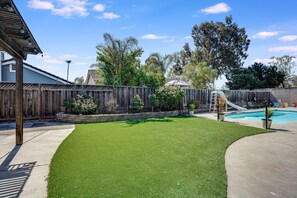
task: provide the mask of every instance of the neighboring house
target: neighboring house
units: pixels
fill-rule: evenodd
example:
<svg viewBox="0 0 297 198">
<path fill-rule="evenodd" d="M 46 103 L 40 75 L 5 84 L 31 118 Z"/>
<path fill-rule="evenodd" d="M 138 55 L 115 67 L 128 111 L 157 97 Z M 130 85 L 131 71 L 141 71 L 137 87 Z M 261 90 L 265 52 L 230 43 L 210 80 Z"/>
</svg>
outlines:
<svg viewBox="0 0 297 198">
<path fill-rule="evenodd" d="M 93 69 L 92 69 L 88 70 L 88 71 L 85 83 L 87 85 L 100 85 L 103 83 L 100 83 L 100 78 L 97 73 L 97 70 Z"/>
<path fill-rule="evenodd" d="M 34 83 L 55 84 L 73 84 L 73 83 L 62 78 L 45 71 L 33 66 L 26 63 L 23 63 L 23 79 L 24 83 Z M 13 59 L 4 60 L 4 57 L 2 53 L 1 55 L 0 68 L 0 82 L 15 82 L 15 75 L 16 69 L 15 60 Z"/>
</svg>

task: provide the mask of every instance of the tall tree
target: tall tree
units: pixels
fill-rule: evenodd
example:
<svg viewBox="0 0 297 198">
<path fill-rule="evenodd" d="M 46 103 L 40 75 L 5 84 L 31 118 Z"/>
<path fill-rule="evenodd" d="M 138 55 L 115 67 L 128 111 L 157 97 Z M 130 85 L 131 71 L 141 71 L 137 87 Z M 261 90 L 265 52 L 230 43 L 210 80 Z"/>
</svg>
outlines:
<svg viewBox="0 0 297 198">
<path fill-rule="evenodd" d="M 151 53 L 147 59 L 146 58 L 145 62 L 147 69 L 148 70 L 155 73 L 160 73 L 164 75 L 166 75 L 165 74 L 169 68 L 172 62 L 172 57 L 171 55 L 167 55 L 163 56 L 160 54 L 156 52 L 155 53 Z"/>
<path fill-rule="evenodd" d="M 183 68 L 185 64 L 183 61 L 183 56 L 182 52 L 176 52 L 172 54 L 172 71 L 171 71 L 174 75 L 179 76 L 181 76 L 183 72 Z"/>
<path fill-rule="evenodd" d="M 142 66 L 140 70 L 141 74 L 140 73 L 139 84 L 151 87 L 157 87 L 161 86 L 165 84 L 165 75 L 172 62 L 172 57 L 169 55 L 162 56 L 162 55 L 156 52 L 155 53 L 151 53 L 147 59 L 145 61 L 145 65 Z"/>
<path fill-rule="evenodd" d="M 297 75 L 294 75 L 292 78 L 292 83 L 293 87 L 297 87 Z"/>
<path fill-rule="evenodd" d="M 185 66 L 184 72 L 183 74 L 185 78 L 189 80 L 192 87 L 198 89 L 204 89 L 211 88 L 214 76 L 215 70 L 208 67 L 206 62 L 194 63 L 196 62 L 191 62 Z"/>
<path fill-rule="evenodd" d="M 292 78 L 294 74 L 294 68 L 296 65 L 295 58 L 297 57 L 293 56 L 285 55 L 281 57 L 273 57 L 269 58 L 271 59 L 270 65 L 275 66 L 281 71 L 285 74 L 285 80 L 282 84 L 282 87 L 287 87 L 292 86 L 293 82 L 292 83 Z"/>
<path fill-rule="evenodd" d="M 229 74 L 225 75 L 228 81 L 226 84 L 230 89 L 238 90 L 239 89 L 251 89 L 249 90 L 260 88 L 274 88 L 279 86 L 285 79 L 285 75 L 281 70 L 280 72 L 276 66 L 267 66 L 261 63 L 255 63 L 247 68 L 240 68 L 232 70 Z"/>
<path fill-rule="evenodd" d="M 82 76 L 80 77 L 76 77 L 74 81 L 74 83 L 78 85 L 82 85 L 84 82 L 84 77 Z"/>
<path fill-rule="evenodd" d="M 96 67 L 101 71 L 104 83 L 108 85 L 129 85 L 133 84 L 133 78 L 140 64 L 140 60 L 139 59 L 143 52 L 142 48 L 139 48 L 137 39 L 130 37 L 121 40 L 114 38 L 110 33 L 105 33 L 103 36 L 105 43 L 99 44 L 97 46 L 97 62 Z"/>
<path fill-rule="evenodd" d="M 243 64 L 243 60 L 245 60 L 248 56 L 247 52 L 250 42 L 246 33 L 245 28 L 240 28 L 237 24 L 232 22 L 232 17 L 230 16 L 225 18 L 225 23 L 221 22 L 216 22 L 216 23 L 212 21 L 208 22 L 204 22 L 199 25 L 195 25 L 192 30 L 192 36 L 197 50 L 201 52 L 200 55 L 203 60 L 208 65 L 217 70 L 219 76 L 227 73 L 233 69 L 241 67 Z"/>
</svg>

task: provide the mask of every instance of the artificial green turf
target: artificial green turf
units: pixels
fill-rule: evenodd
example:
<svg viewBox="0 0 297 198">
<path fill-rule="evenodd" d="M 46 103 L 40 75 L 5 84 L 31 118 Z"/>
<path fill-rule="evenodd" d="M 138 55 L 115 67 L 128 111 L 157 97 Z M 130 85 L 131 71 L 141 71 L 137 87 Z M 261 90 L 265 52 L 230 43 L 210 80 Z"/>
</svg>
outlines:
<svg viewBox="0 0 297 198">
<path fill-rule="evenodd" d="M 179 117 L 175 118 L 151 119 L 142 121 L 120 122 L 76 125 L 75 131 L 61 144 L 53 158 L 50 170 L 48 189 L 48 197 L 226 197 L 227 182 L 225 170 L 224 156 L 227 148 L 234 141 L 242 137 L 266 132 L 265 130 L 227 123 L 195 118 Z"/>
</svg>

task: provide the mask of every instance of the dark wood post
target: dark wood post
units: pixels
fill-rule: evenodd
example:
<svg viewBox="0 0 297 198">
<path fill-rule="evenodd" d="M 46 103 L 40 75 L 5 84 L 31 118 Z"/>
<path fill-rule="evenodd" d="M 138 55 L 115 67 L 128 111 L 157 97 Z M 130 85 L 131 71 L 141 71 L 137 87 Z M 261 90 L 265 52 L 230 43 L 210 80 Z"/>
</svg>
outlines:
<svg viewBox="0 0 297 198">
<path fill-rule="evenodd" d="M 219 121 L 220 110 L 219 101 L 219 97 L 217 97 L 217 103 L 216 101 L 217 105 L 216 103 L 217 107 L 217 121 Z"/>
<path fill-rule="evenodd" d="M 16 98 L 15 102 L 16 112 L 15 111 L 16 117 L 16 145 L 22 145 L 23 143 L 23 58 L 19 57 L 21 56 L 17 56 L 15 57 L 16 61 Z"/>
<path fill-rule="evenodd" d="M 266 126 L 265 127 L 267 131 L 268 128 L 268 102 L 266 102 L 265 111 L 265 118 Z"/>
</svg>

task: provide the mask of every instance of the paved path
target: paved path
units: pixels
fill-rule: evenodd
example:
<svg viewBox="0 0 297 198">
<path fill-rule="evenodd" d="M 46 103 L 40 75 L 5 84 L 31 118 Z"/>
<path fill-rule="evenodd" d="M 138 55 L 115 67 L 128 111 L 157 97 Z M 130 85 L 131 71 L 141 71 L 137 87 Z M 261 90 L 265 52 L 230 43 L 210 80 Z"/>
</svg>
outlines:
<svg viewBox="0 0 297 198">
<path fill-rule="evenodd" d="M 74 129 L 74 125 L 61 125 L 59 126 L 53 126 L 30 128 L 24 129 L 24 144 L 19 147 L 15 147 L 15 130 L 1 130 L 0 133 L 0 197 L 39 197 L 37 198 L 47 197 L 47 177 L 48 177 L 50 161 L 56 150 L 61 143 Z"/>
<path fill-rule="evenodd" d="M 297 198 L 297 122 L 289 124 L 281 125 L 272 125 L 277 132 L 252 136 L 243 138 L 230 145 L 226 152 L 225 158 L 225 162 L 228 180 L 228 184 L 227 197 L 232 198 L 248 198 L 252 197 L 259 198 L 279 197 L 292 198 Z M 239 122 L 241 124 L 257 127 L 261 127 L 261 123 Z M 217 118 L 212 114 L 203 114 L 202 117 L 213 119 Z M 231 119 L 225 119 L 228 121 L 235 121 Z"/>
</svg>

